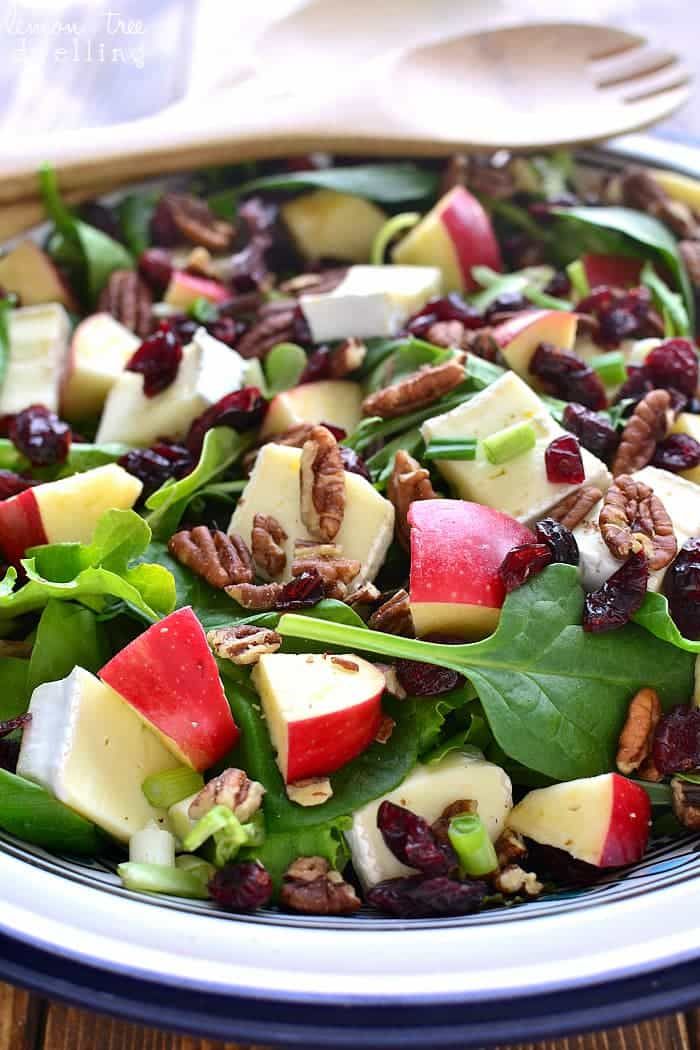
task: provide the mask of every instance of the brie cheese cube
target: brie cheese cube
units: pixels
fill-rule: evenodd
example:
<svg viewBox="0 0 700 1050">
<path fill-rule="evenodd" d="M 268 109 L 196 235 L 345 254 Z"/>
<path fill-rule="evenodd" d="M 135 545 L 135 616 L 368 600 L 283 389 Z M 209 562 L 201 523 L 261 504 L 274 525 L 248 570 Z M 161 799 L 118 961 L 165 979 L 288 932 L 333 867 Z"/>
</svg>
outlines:
<svg viewBox="0 0 700 1050">
<path fill-rule="evenodd" d="M 401 863 L 387 847 L 377 826 L 377 813 L 382 801 L 387 800 L 411 810 L 431 824 L 441 816 L 445 808 L 456 800 L 469 799 L 477 802 L 479 815 L 492 841 L 496 840 L 503 830 L 512 806 L 512 791 L 510 779 L 502 768 L 481 758 L 453 752 L 433 765 L 417 765 L 401 785 L 384 796 L 367 804 L 354 814 L 352 827 L 346 834 L 354 868 L 364 888 L 368 888 L 385 879 L 415 874 L 413 870 Z"/>
<path fill-rule="evenodd" d="M 302 450 L 270 443 L 261 448 L 254 468 L 235 510 L 229 526 L 229 533 L 238 533 L 250 546 L 254 514 L 259 513 L 273 515 L 288 535 L 283 545 L 286 556 L 285 570 L 277 579 L 290 580 L 295 539 L 311 539 L 301 518 L 300 479 Z M 346 503 L 343 521 L 334 542 L 341 548 L 344 557 L 359 561 L 361 566 L 356 585 L 374 579 L 382 564 L 393 537 L 394 521 L 394 506 L 378 493 L 366 479 L 346 471 L 345 476 Z"/>
<path fill-rule="evenodd" d="M 536 442 L 533 448 L 500 465 L 490 463 L 479 441 L 475 460 L 470 461 L 436 460 L 437 467 L 461 498 L 488 505 L 526 524 L 545 516 L 546 512 L 565 496 L 576 489 L 576 485 L 553 483 L 548 480 L 545 465 L 545 451 L 553 439 L 566 433 L 554 420 L 538 396 L 518 375 L 510 371 L 470 400 L 447 413 L 429 419 L 420 427 L 425 443 L 437 438 L 455 439 L 468 437 L 482 439 L 516 423 L 529 421 L 536 431 Z M 603 490 L 607 489 L 611 476 L 603 463 L 582 447 L 581 454 L 585 472 L 585 483 L 594 484 Z"/>
<path fill-rule="evenodd" d="M 409 316 L 422 308 L 429 299 L 441 295 L 441 271 L 434 267 L 387 265 L 357 265 L 351 267 L 339 285 L 329 293 L 301 295 L 299 302 L 315 343 L 352 337 L 361 338 L 396 336 Z"/>
<path fill-rule="evenodd" d="M 631 475 L 634 479 L 642 482 L 651 488 L 662 502 L 672 521 L 679 549 L 692 536 L 700 535 L 700 489 L 688 480 L 662 469 L 648 466 Z M 580 564 L 583 587 L 589 591 L 598 589 L 623 563 L 611 554 L 601 535 L 598 520 L 603 501 L 599 501 L 574 531 L 580 554 Z M 666 570 L 665 568 L 649 574 L 648 590 L 660 591 Z"/>
<path fill-rule="evenodd" d="M 10 310 L 8 322 L 9 352 L 6 371 L 0 392 L 0 415 L 17 413 L 33 404 L 43 404 L 54 413 L 58 411 L 61 380 L 68 360 L 71 328 L 68 315 L 64 307 L 56 302 Z"/>
<path fill-rule="evenodd" d="M 97 443 L 117 441 L 144 447 L 149 446 L 162 436 L 177 440 L 185 436 L 192 422 L 211 405 L 230 392 L 240 389 L 244 384 L 248 364 L 238 353 L 214 338 L 202 328 L 195 333 L 192 343 L 185 347 L 175 380 L 161 393 L 149 398 L 143 392 L 143 376 L 137 373 L 124 371 L 109 393 L 96 438 Z"/>
<path fill-rule="evenodd" d="M 17 768 L 18 775 L 41 785 L 59 800 L 120 841 L 125 842 L 151 820 L 163 822 L 165 814 L 147 802 L 141 786 L 146 777 L 177 766 L 178 761 L 117 693 L 83 668 L 76 667 L 67 678 L 39 686 L 33 693 L 29 708 L 31 719 L 24 731 Z"/>
</svg>

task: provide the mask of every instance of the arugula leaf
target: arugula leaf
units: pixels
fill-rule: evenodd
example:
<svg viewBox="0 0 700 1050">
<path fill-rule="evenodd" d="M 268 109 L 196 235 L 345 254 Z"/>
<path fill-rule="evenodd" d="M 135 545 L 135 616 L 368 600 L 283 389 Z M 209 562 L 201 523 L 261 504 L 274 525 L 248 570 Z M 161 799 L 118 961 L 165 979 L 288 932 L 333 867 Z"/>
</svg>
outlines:
<svg viewBox="0 0 700 1050">
<path fill-rule="evenodd" d="M 146 519 L 156 539 L 170 536 L 175 532 L 188 505 L 197 493 L 213 479 L 233 464 L 254 440 L 250 434 L 241 435 L 229 427 L 217 427 L 206 433 L 198 464 L 192 472 L 176 482 L 170 479 L 147 499 L 145 506 L 151 512 Z"/>
<path fill-rule="evenodd" d="M 129 193 L 121 199 L 117 209 L 118 220 L 124 240 L 132 254 L 137 257 L 150 246 L 151 241 L 150 228 L 151 219 L 160 193 L 156 191 Z"/>
<path fill-rule="evenodd" d="M 653 217 L 631 209 L 616 206 L 596 207 L 555 208 L 553 213 L 559 217 L 558 223 L 560 238 L 557 244 L 566 246 L 567 261 L 572 261 L 588 251 L 606 254 L 616 254 L 647 257 L 650 251 L 656 259 L 661 261 L 672 275 L 683 296 L 690 323 L 694 324 L 694 299 L 692 287 L 675 239 L 666 227 Z"/>
<path fill-rule="evenodd" d="M 300 190 L 311 188 L 322 188 L 353 195 L 379 202 L 392 202 L 415 201 L 432 196 L 437 192 L 438 178 L 435 172 L 422 169 L 411 163 L 384 163 L 282 173 L 258 177 L 232 189 L 211 196 L 208 201 L 210 208 L 218 214 L 229 218 L 234 214 L 238 199 L 242 196 L 263 191 Z"/>
<path fill-rule="evenodd" d="M 96 827 L 57 800 L 42 788 L 5 770 L 0 768 L 0 827 L 21 839 L 47 849 L 71 854 L 95 856 L 105 849 L 106 837 Z"/>
<path fill-rule="evenodd" d="M 3 382 L 8 365 L 10 350 L 9 318 L 13 305 L 11 299 L 5 297 L 0 299 L 0 385 Z"/>
<path fill-rule="evenodd" d="M 77 266 L 77 276 L 84 298 L 90 305 L 94 304 L 113 271 L 120 269 L 134 269 L 134 259 L 123 246 L 101 231 L 75 217 L 66 207 L 61 198 L 55 171 L 47 164 L 40 169 L 39 178 L 40 186 L 46 210 Z"/>
<path fill-rule="evenodd" d="M 91 610 L 73 603 L 50 600 L 41 615 L 28 667 L 28 688 L 30 694 L 39 685 L 64 678 L 77 666 L 95 673 L 105 664 L 110 655 L 104 627 Z"/>
<path fill-rule="evenodd" d="M 321 805 L 307 808 L 296 805 L 288 799 L 276 761 L 267 728 L 260 711 L 259 700 L 247 673 L 225 662 L 219 664 L 227 696 L 242 736 L 232 757 L 249 775 L 263 783 L 267 791 L 263 805 L 268 833 L 290 832 L 294 833 L 350 815 L 361 806 L 391 790 L 403 781 L 417 761 L 416 704 L 409 700 L 398 701 L 387 698 L 383 703 L 386 712 L 397 721 L 390 739 L 384 744 L 374 743 L 330 778 L 334 796 Z M 340 627 L 339 629 L 360 631 L 359 628 Z"/>
<path fill-rule="evenodd" d="M 461 645 L 447 645 L 418 641 L 286 615 L 277 627 L 284 636 L 299 636 L 396 657 L 423 660 L 453 669 L 467 676 L 477 691 L 495 739 L 509 756 L 531 769 L 560 780 L 596 775 L 613 768 L 616 745 L 631 696 L 644 685 L 656 689 L 665 705 L 686 701 L 692 690 L 694 662 L 691 656 L 680 657 L 677 649 L 643 635 L 633 624 L 604 636 L 587 633 L 580 626 L 584 596 L 576 567 L 558 564 L 549 567 L 540 576 L 507 597 L 496 633 L 483 641 Z"/>
<path fill-rule="evenodd" d="M 283 342 L 276 345 L 266 354 L 264 367 L 266 378 L 266 396 L 270 397 L 296 386 L 307 363 L 307 355 L 303 348 L 294 343 L 288 342 Z"/>
<path fill-rule="evenodd" d="M 679 294 L 672 291 L 656 272 L 651 264 L 647 262 L 641 272 L 641 283 L 650 289 L 655 304 L 667 321 L 667 326 L 671 330 L 666 332 L 667 337 L 692 335 L 689 317 L 682 298 Z"/>
<path fill-rule="evenodd" d="M 646 596 L 639 610 L 632 617 L 635 622 L 657 638 L 686 652 L 700 654 L 700 640 L 693 640 L 685 638 L 681 633 L 670 615 L 667 598 L 663 594 L 649 591 Z"/>
<path fill-rule="evenodd" d="M 378 489 L 384 489 L 392 472 L 396 453 L 401 449 L 412 455 L 417 453 L 424 442 L 420 430 L 416 427 L 399 436 L 392 441 L 388 442 L 375 454 L 365 461 L 373 482 Z"/>
<path fill-rule="evenodd" d="M 453 712 L 458 711 L 476 699 L 476 693 L 471 683 L 466 682 L 444 695 L 436 698 L 413 698 L 416 707 L 417 745 L 418 754 L 421 759 L 436 747 L 445 731 L 445 726 Z"/>
<path fill-rule="evenodd" d="M 12 657 L 0 658 L 0 720 L 11 719 L 25 713 L 28 707 L 31 694 L 28 677 L 29 673 L 29 660 Z"/>
</svg>

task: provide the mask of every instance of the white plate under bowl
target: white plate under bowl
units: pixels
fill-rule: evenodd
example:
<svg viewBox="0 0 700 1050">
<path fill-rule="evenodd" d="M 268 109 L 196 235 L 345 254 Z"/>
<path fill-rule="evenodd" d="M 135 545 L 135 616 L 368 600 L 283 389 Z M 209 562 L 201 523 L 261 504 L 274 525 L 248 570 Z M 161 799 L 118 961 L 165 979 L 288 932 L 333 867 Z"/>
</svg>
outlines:
<svg viewBox="0 0 700 1050">
<path fill-rule="evenodd" d="M 700 973 L 700 836 L 656 846 L 640 866 L 610 875 L 594 888 L 551 896 L 523 906 L 454 919 L 398 921 L 367 912 L 346 920 L 283 915 L 270 910 L 243 917 L 222 913 L 209 904 L 140 894 L 123 889 L 108 862 L 89 864 L 47 854 L 8 836 L 0 836 L 0 975 L 52 995 L 155 1024 L 186 1029 L 214 1037 L 293 1045 L 410 1047 L 474 1046 L 545 1037 L 575 1028 L 620 1023 L 648 1013 L 680 1007 L 693 1000 Z M 673 145 L 636 136 L 633 148 L 641 158 L 669 167 Z M 588 151 L 586 157 L 614 167 L 631 147 L 623 143 L 619 151 Z M 688 153 L 675 162 L 679 169 L 700 169 L 698 154 Z"/>
</svg>

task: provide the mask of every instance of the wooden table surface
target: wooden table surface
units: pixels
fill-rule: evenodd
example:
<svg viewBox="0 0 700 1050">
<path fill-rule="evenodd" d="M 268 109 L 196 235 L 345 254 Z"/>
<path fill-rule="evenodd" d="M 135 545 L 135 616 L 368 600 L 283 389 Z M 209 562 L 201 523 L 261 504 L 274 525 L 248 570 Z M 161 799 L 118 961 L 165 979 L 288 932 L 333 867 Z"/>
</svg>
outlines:
<svg viewBox="0 0 700 1050">
<path fill-rule="evenodd" d="M 33 130 L 81 127 L 137 117 L 155 111 L 180 95 L 187 74 L 195 0 L 116 0 L 112 3 L 0 3 L 0 95 L 3 99 L 0 131 L 19 133 L 28 126 Z M 223 1044 L 144 1028 L 83 1011 L 0 984 L 0 1050 L 236 1050 L 238 1043 Z M 566 14 L 605 21 L 646 34 L 657 43 L 681 51 L 700 84 L 700 5 L 697 0 L 590 0 L 567 5 Z M 521 1044 L 517 1050 L 643 1050 L 700 1050 L 700 1012 L 651 1020 L 638 1025 L 538 1044 Z M 79 49 L 57 56 L 56 47 L 67 42 L 29 31 L 28 23 L 44 18 L 49 8 L 53 17 L 79 26 Z M 700 105 L 691 105 L 660 126 L 664 135 L 700 139 Z M 143 19 L 143 31 L 124 34 L 112 18 L 113 39 L 108 37 L 107 14 L 111 9 L 124 21 Z M 547 0 L 518 0 L 521 14 L 562 14 Z M 99 50 L 88 51 L 89 39 L 122 45 L 121 52 L 114 61 L 100 60 Z M 225 4 L 220 2 L 217 13 L 235 27 L 235 10 L 241 0 Z"/>
</svg>

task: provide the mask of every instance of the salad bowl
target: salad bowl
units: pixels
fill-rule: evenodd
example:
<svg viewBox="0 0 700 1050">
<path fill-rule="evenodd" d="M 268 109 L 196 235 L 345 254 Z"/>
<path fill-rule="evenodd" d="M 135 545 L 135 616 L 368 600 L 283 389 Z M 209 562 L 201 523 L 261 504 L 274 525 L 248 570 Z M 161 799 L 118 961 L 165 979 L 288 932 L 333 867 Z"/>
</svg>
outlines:
<svg viewBox="0 0 700 1050">
<path fill-rule="evenodd" d="M 0 976 L 38 991 L 129 1018 L 219 1038 L 297 1046 L 356 1046 L 358 1044 L 396 1048 L 399 1046 L 477 1046 L 543 1038 L 591 1027 L 615 1024 L 671 1009 L 679 1009 L 695 1000 L 700 968 L 699 927 L 694 913 L 700 877 L 700 834 L 679 827 L 671 815 L 667 784 L 649 782 L 645 789 L 632 771 L 635 790 L 647 806 L 645 828 L 650 815 L 655 829 L 648 849 L 635 852 L 633 832 L 617 858 L 605 860 L 605 850 L 611 850 L 610 839 L 572 854 L 579 866 L 561 878 L 542 877 L 545 883 L 529 901 L 523 886 L 518 894 L 501 890 L 499 900 L 468 914 L 421 914 L 373 909 L 366 904 L 348 914 L 312 914 L 295 908 L 277 908 L 266 899 L 258 910 L 221 907 L 221 900 L 206 899 L 207 893 L 192 893 L 189 897 L 167 892 L 167 886 L 156 892 L 126 870 L 124 847 L 130 836 L 114 816 L 101 825 L 110 838 L 97 837 L 98 847 L 72 853 L 46 833 L 43 840 L 29 832 L 25 836 L 22 814 L 9 820 L 0 806 L 0 878 L 5 892 L 0 927 Z M 341 662 L 346 657 L 332 654 L 362 651 L 362 658 L 351 656 L 363 665 L 385 659 L 440 662 L 447 671 L 464 668 L 486 711 L 486 722 L 501 728 L 497 743 L 480 735 L 473 716 L 467 733 L 463 725 L 458 746 L 445 747 L 447 741 L 434 739 L 444 751 L 430 756 L 439 765 L 466 754 L 466 761 L 480 762 L 483 750 L 491 760 L 485 765 L 501 768 L 494 756 L 501 754 L 521 800 L 513 814 L 523 807 L 522 797 L 548 791 L 556 781 L 581 783 L 597 760 L 574 753 L 579 742 L 564 739 L 559 752 L 553 742 L 546 769 L 535 760 L 520 783 L 513 765 L 525 768 L 539 744 L 523 738 L 510 752 L 507 735 L 488 701 L 490 685 L 488 668 L 493 659 L 486 647 L 500 636 L 522 611 L 523 595 L 536 595 L 538 618 L 556 614 L 550 610 L 564 606 L 579 585 L 573 565 L 550 565 L 543 574 L 508 596 L 498 632 L 481 640 L 457 646 L 442 622 L 440 629 L 428 627 L 417 632 L 424 637 L 442 633 L 437 641 L 419 642 L 377 631 L 366 631 L 351 618 L 315 617 L 313 606 L 298 616 L 299 604 L 287 606 L 290 615 L 275 623 L 285 639 L 287 658 L 296 657 L 297 649 L 288 647 L 301 638 L 298 659 Z M 94 595 L 81 605 L 110 627 L 107 656 L 91 669 L 99 669 L 104 685 L 123 698 L 132 686 L 119 658 L 159 625 L 164 612 L 157 606 L 160 575 L 152 576 L 148 589 L 141 587 L 141 577 L 127 576 L 132 569 L 123 568 L 122 576 L 133 589 L 108 592 L 140 623 L 138 630 L 123 627 L 117 643 L 118 616 L 95 604 Z M 657 681 L 665 683 L 675 704 L 690 680 L 692 645 L 674 651 L 670 639 L 671 627 L 656 628 L 638 620 L 633 636 L 636 644 L 605 655 L 599 650 L 601 660 L 628 660 L 640 666 L 629 670 L 628 680 L 654 686 L 653 663 L 663 664 Z M 696 176 L 700 170 L 700 160 L 690 148 L 673 164 L 673 146 L 648 138 L 580 152 L 575 160 L 581 171 L 600 181 L 601 172 L 611 180 L 631 162 L 674 170 L 674 174 Z M 344 726 L 346 747 L 351 749 L 322 769 L 303 751 L 296 753 L 289 727 L 285 741 L 274 735 L 273 687 L 260 671 L 253 672 L 285 781 L 324 780 L 340 798 L 349 790 L 332 774 L 350 761 L 376 736 L 377 723 L 364 744 L 352 744 L 349 726 Z M 109 414 L 105 411 L 96 440 L 73 439 L 72 454 L 85 456 L 83 470 L 106 469 L 105 462 L 90 458 L 89 448 L 119 445 L 119 462 L 125 463 L 130 446 L 158 445 L 162 432 L 155 408 L 128 424 L 142 430 L 123 440 L 117 423 L 109 424 Z M 40 550 L 78 545 L 55 525 L 51 503 L 34 498 L 39 511 L 45 515 L 43 539 L 23 540 L 19 556 L 31 548 L 30 582 L 13 595 L 51 579 L 51 596 L 60 600 L 60 588 L 71 586 L 69 574 L 46 576 L 52 570 Z M 140 694 L 128 702 L 139 711 L 139 719 L 158 728 L 158 745 L 190 767 L 189 772 L 212 768 L 221 773 L 220 760 L 230 749 L 234 736 L 212 761 L 196 757 L 192 740 L 183 743 L 173 726 L 158 724 L 158 713 L 144 705 Z M 17 772 L 46 787 L 48 776 L 39 776 L 29 740 L 38 740 L 45 705 L 35 699 L 40 691 L 54 684 L 50 676 L 35 679 L 39 684 L 32 697 L 32 721 L 25 724 Z M 60 202 L 49 207 L 55 224 L 48 245 L 63 265 L 70 264 L 66 218 Z M 676 324 L 670 316 L 688 289 L 686 271 L 674 273 L 667 255 L 657 268 L 669 288 L 675 284 L 675 298 L 667 300 L 666 325 Z M 364 869 L 357 824 L 338 824 L 341 835 L 346 832 L 362 894 L 375 880 Z M 260 459 L 249 481 L 245 475 L 219 484 L 229 489 L 213 498 L 225 496 L 212 528 L 216 529 L 223 514 L 227 519 L 244 486 L 254 482 Z M 295 385 L 303 371 L 285 360 L 285 368 L 291 368 L 292 381 L 259 371 L 258 380 L 266 385 L 270 398 L 284 399 L 287 389 L 304 389 Z M 226 659 L 219 661 L 229 700 L 244 741 L 262 722 L 243 718 L 231 696 L 241 685 L 234 665 L 233 679 L 226 678 Z M 134 191 L 106 199 L 111 212 L 137 227 Z M 155 529 L 174 520 L 181 527 L 184 509 L 174 518 L 166 484 L 164 501 L 150 507 L 149 523 Z M 500 368 L 491 361 L 479 366 L 475 400 L 487 393 L 490 385 L 503 382 Z M 181 191 L 193 184 L 180 178 L 146 185 L 140 200 L 156 201 L 163 191 Z M 202 599 L 199 618 L 208 631 L 227 623 L 219 603 Z M 370 804 L 410 772 L 410 765 L 392 782 L 365 767 L 355 767 L 359 778 L 373 775 L 383 787 L 362 797 L 363 804 Z M 403 227 L 394 225 L 379 252 L 380 262 L 398 235 L 418 227 L 419 215 L 398 214 Z M 554 848 L 564 845 L 561 837 L 548 837 L 524 816 L 522 830 L 529 840 Z M 315 344 L 339 339 L 342 334 L 322 328 L 328 319 L 320 313 L 312 318 Z M 210 195 L 226 195 L 221 189 L 232 173 L 208 173 L 202 184 Z M 428 415 L 420 421 L 426 450 L 437 440 L 453 440 L 431 429 Z M 540 654 L 534 634 L 525 641 L 534 650 L 532 678 L 552 670 L 545 662 L 539 665 Z M 195 296 L 193 322 L 213 325 L 212 312 Z M 377 442 L 359 441 L 359 451 L 371 462 L 383 449 Z M 568 185 L 560 183 L 559 192 L 550 193 L 552 210 L 572 206 L 564 197 Z M 71 807 L 66 781 L 50 780 L 53 795 Z M 562 310 L 550 301 L 563 297 L 539 288 L 539 309 Z M 390 734 L 402 732 L 400 716 L 393 717 L 401 701 L 390 701 Z M 93 562 L 86 571 L 118 573 L 115 561 Z M 417 365 L 433 364 L 443 368 L 448 356 L 418 358 Z M 348 549 L 362 531 L 359 518 L 344 542 Z M 412 583 L 411 598 L 416 618 L 425 615 Z M 68 691 L 51 693 L 51 703 L 71 703 Z M 113 765 L 126 760 L 118 748 L 106 755 Z M 96 397 L 93 386 L 73 393 L 74 398 Z M 548 402 L 552 416 L 560 419 L 563 403 Z M 86 807 L 92 830 L 95 808 L 72 805 L 82 816 Z M 198 613 L 197 595 L 202 598 L 201 588 L 186 591 Z M 510 520 L 526 518 L 516 505 L 509 506 Z M 408 517 L 413 530 L 418 530 L 421 516 L 416 510 Z M 134 500 L 127 497 L 114 513 L 127 513 Z M 1 539 L 8 562 L 9 541 L 0 520 Z M 61 624 L 58 630 L 82 631 L 88 621 L 71 626 Z M 158 669 L 147 679 L 151 690 L 157 691 Z M 103 220 L 96 209 L 83 215 L 96 223 Z M 36 231 L 36 244 L 46 244 L 46 229 Z M 385 751 L 388 763 L 400 750 L 395 744 Z M 144 649 L 139 655 L 144 674 L 150 674 Z M 584 649 L 572 650 L 569 659 L 585 659 Z M 460 447 L 462 458 L 469 464 L 474 452 Z M 518 630 L 512 629 L 507 645 L 516 647 Z M 458 488 L 455 476 L 445 471 L 443 480 Z M 39 608 L 18 604 L 18 616 Z M 199 292 L 207 291 L 207 278 L 194 283 Z M 486 825 L 486 805 L 479 799 L 479 814 Z M 85 828 L 71 825 L 71 833 L 79 839 Z M 504 375 L 517 378 L 518 366 L 508 359 L 512 371 Z M 19 629 L 5 633 L 13 642 L 22 634 Z M 167 324 L 176 311 L 160 311 Z M 506 551 L 519 541 L 512 531 Z M 382 523 L 372 524 L 372 543 Z M 251 440 L 240 453 L 256 451 Z M 478 287 L 465 288 L 473 297 L 480 295 Z M 441 513 L 437 503 L 426 521 Z M 129 356 L 139 344 L 139 338 L 129 344 Z M 102 534 L 95 533 L 92 549 L 99 545 Z M 512 323 L 516 310 L 499 323 Z M 161 565 L 171 566 L 166 549 Z M 680 329 L 670 329 L 671 336 L 683 337 Z M 470 260 L 485 269 L 486 259 Z M 541 654 L 542 661 L 550 659 L 545 645 Z M 197 638 L 189 637 L 192 651 L 196 650 Z M 254 627 L 269 623 L 253 617 Z M 544 518 L 540 508 L 529 517 Z M 437 171 L 436 162 L 429 162 L 428 171 Z M 233 518 L 245 512 L 239 503 Z M 381 491 L 379 475 L 371 477 Z M 55 811 L 47 809 L 46 825 Z M 583 185 L 576 186 L 580 196 L 586 192 Z M 575 529 L 583 553 L 586 546 Z M 87 541 L 80 544 L 82 552 L 89 549 Z M 343 691 L 335 677 L 333 689 Z M 357 339 L 371 336 L 358 330 Z M 660 610 L 651 602 L 657 621 Z M 611 693 L 611 703 L 617 703 L 617 693 Z M 49 179 L 47 197 L 54 193 Z M 450 839 L 459 856 L 458 841 Z M 66 647 L 75 643 L 66 635 Z M 612 772 L 600 774 L 624 779 Z M 632 804 L 626 809 L 635 818 Z M 684 309 L 692 309 L 687 297 Z M 212 732 L 224 732 L 219 724 Z M 339 807 L 335 815 L 346 816 Z"/>
</svg>

